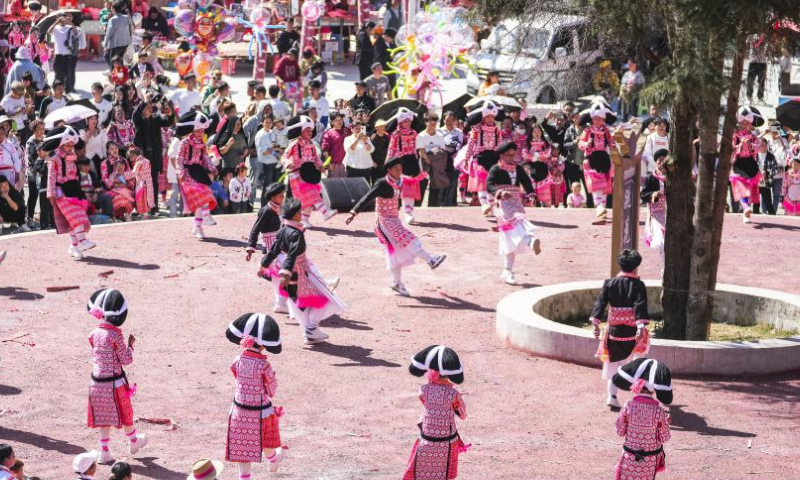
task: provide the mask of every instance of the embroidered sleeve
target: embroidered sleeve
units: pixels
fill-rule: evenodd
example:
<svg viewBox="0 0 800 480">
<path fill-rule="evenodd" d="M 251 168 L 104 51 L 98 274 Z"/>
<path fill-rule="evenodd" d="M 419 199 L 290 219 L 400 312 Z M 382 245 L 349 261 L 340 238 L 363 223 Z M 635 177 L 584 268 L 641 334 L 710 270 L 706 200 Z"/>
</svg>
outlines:
<svg viewBox="0 0 800 480">
<path fill-rule="evenodd" d="M 238 378 L 238 364 L 240 357 L 238 356 L 233 359 L 232 365 L 231 363 L 230 368 L 230 369 L 232 373 L 235 378 Z"/>
<path fill-rule="evenodd" d="M 473 157 L 477 141 L 479 136 L 477 130 L 474 129 L 470 132 L 465 149 L 466 147 L 466 152 L 465 159 L 468 161 L 472 159 Z"/>
<path fill-rule="evenodd" d="M 386 159 L 389 160 L 395 158 L 397 153 L 397 137 L 394 133 L 390 137 L 387 153 Z"/>
<path fill-rule="evenodd" d="M 591 128 L 585 128 L 581 134 L 578 144 L 579 149 L 583 151 L 587 150 L 590 144 Z"/>
<path fill-rule="evenodd" d="M 279 234 L 275 241 L 270 248 L 270 250 L 262 257 L 261 264 L 262 268 L 268 268 L 278 255 L 281 251 L 280 247 L 282 243 L 282 237 L 279 232 Z"/>
<path fill-rule="evenodd" d="M 57 198 L 57 185 L 58 177 L 60 174 L 60 165 L 51 157 L 47 162 L 48 170 L 47 195 L 48 198 Z"/>
<path fill-rule="evenodd" d="M 121 334 L 117 334 L 115 340 L 115 346 L 116 354 L 117 358 L 121 365 L 130 365 L 133 361 L 133 350 L 130 346 L 126 345 L 123 338 Z"/>
<path fill-rule="evenodd" d="M 188 163 L 189 157 L 189 153 L 190 149 L 189 144 L 187 140 L 182 140 L 179 145 L 176 164 L 178 173 L 182 172 L 184 166 Z"/>
<path fill-rule="evenodd" d="M 667 443 L 671 438 L 669 419 L 663 409 L 659 408 L 658 419 L 657 441 L 660 443 Z"/>
<path fill-rule="evenodd" d="M 788 170 L 784 173 L 784 179 L 782 184 L 781 193 L 781 197 L 786 197 L 788 190 L 790 179 L 790 170 L 786 169 Z"/>
<path fill-rule="evenodd" d="M 616 421 L 616 431 L 619 436 L 626 436 L 627 432 L 630 403 L 631 402 L 627 402 L 623 407 Z"/>
<path fill-rule="evenodd" d="M 263 372 L 263 378 L 265 390 L 266 394 L 270 397 L 274 397 L 276 393 L 278 385 L 276 375 L 270 364 L 267 364 Z"/>
<path fill-rule="evenodd" d="M 457 392 L 456 397 L 453 403 L 454 410 L 456 414 L 462 419 L 466 419 L 467 415 L 466 409 L 466 405 L 461 394 Z"/>
</svg>

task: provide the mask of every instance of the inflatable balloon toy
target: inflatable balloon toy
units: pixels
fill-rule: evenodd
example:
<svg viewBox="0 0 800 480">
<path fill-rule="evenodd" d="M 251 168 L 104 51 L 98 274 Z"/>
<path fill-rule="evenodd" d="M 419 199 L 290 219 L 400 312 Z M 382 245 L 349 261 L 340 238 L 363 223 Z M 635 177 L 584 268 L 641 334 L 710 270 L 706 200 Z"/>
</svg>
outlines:
<svg viewBox="0 0 800 480">
<path fill-rule="evenodd" d="M 465 54 L 474 47 L 474 38 L 471 28 L 463 20 L 463 12 L 456 8 L 444 7 L 433 1 L 424 10 L 417 13 L 413 22 L 399 27 L 395 40 L 398 47 L 390 51 L 395 61 L 389 63 L 387 74 L 397 74 L 400 78 L 394 89 L 395 97 L 414 96 L 430 107 L 436 99 L 439 106 L 443 103 L 442 80 L 457 76 L 453 67 L 458 62 L 466 62 Z"/>
<path fill-rule="evenodd" d="M 301 13 L 305 21 L 309 23 L 314 23 L 324 14 L 325 8 L 324 2 L 322 2 L 311 0 L 307 0 L 303 5 L 301 9 Z"/>
<path fill-rule="evenodd" d="M 177 10 L 174 17 L 174 29 L 190 44 L 191 52 L 189 59 L 185 53 L 181 53 L 175 58 L 176 67 L 182 76 L 192 69 L 201 83 L 205 83 L 210 72 L 215 58 L 218 53 L 217 44 L 221 42 L 231 42 L 235 36 L 235 24 L 226 18 L 224 11 L 219 5 L 214 4 L 214 0 L 179 0 Z"/>
</svg>

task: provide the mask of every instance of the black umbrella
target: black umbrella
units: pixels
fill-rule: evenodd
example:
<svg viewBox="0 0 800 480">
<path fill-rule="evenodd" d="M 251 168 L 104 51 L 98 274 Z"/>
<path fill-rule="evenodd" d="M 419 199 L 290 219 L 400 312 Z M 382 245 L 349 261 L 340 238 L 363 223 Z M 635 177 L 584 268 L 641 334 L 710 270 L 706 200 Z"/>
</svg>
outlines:
<svg viewBox="0 0 800 480">
<path fill-rule="evenodd" d="M 777 107 L 776 112 L 777 120 L 784 126 L 786 126 L 793 130 L 800 130 L 800 99 L 796 98 L 783 103 Z"/>
<path fill-rule="evenodd" d="M 538 183 L 543 181 L 547 178 L 548 172 L 548 168 L 544 161 L 535 161 L 528 164 L 530 167 L 530 175 L 533 180 Z"/>
<path fill-rule="evenodd" d="M 482 107 L 485 101 L 490 101 L 507 113 L 510 113 L 516 111 L 521 111 L 522 108 L 517 99 L 513 97 L 497 95 L 476 97 L 466 102 L 465 107 L 468 112 L 470 112 L 477 108 Z"/>
<path fill-rule="evenodd" d="M 81 10 L 73 9 L 61 9 L 52 12 L 37 22 L 35 26 L 43 33 L 46 33 L 59 17 L 63 13 L 70 13 L 72 16 L 74 25 L 79 26 L 85 19 Z"/>
<path fill-rule="evenodd" d="M 451 112 L 455 114 L 458 119 L 466 119 L 467 114 L 467 110 L 465 106 L 469 101 L 473 99 L 473 96 L 469 94 L 464 94 L 452 101 L 443 105 L 442 110 L 443 113 L 441 121 L 444 122 L 444 113 Z"/>
<path fill-rule="evenodd" d="M 416 116 L 412 122 L 411 126 L 415 131 L 419 132 L 425 129 L 425 125 L 424 116 L 428 113 L 428 108 L 420 101 L 412 99 L 397 99 L 385 103 L 376 108 L 370 115 L 369 125 L 374 128 L 375 124 L 378 120 L 382 120 L 389 121 L 397 112 L 399 108 L 404 107 L 414 112 Z M 394 126 L 391 121 L 386 130 L 392 131 Z"/>
</svg>

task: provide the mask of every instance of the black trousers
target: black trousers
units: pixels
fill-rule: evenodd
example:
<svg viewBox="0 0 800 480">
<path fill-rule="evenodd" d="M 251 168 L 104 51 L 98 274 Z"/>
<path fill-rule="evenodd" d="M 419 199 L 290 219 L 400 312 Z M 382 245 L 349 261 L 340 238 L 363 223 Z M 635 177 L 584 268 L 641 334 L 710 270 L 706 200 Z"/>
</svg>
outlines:
<svg viewBox="0 0 800 480">
<path fill-rule="evenodd" d="M 441 197 L 441 202 L 440 206 L 446 207 L 453 206 L 457 206 L 458 180 L 461 171 L 453 169 L 455 170 L 448 172 L 450 179 L 450 183 L 447 188 L 443 189 Z"/>
<path fill-rule="evenodd" d="M 776 207 L 773 203 L 772 195 L 772 191 L 770 187 L 759 187 L 759 191 L 761 198 L 761 204 L 763 207 L 763 213 L 771 215 L 775 215 Z"/>
<path fill-rule="evenodd" d="M 148 151 L 143 155 L 151 162 L 151 174 L 153 185 L 153 193 L 154 197 L 153 199 L 155 207 L 151 209 L 151 213 L 155 213 L 159 212 L 159 188 L 158 177 L 162 170 L 162 161 L 155 162 L 156 155 L 160 156 L 162 152 L 153 153 L 152 151 Z"/>
<path fill-rule="evenodd" d="M 99 193 L 96 200 L 94 204 L 96 208 L 101 214 L 109 217 L 113 217 L 113 202 L 112 198 L 108 195 L 104 193 Z"/>
<path fill-rule="evenodd" d="M 51 229 L 55 228 L 55 224 L 52 204 L 47 196 L 46 190 L 41 190 L 39 193 L 40 217 L 40 227 L 43 229 Z"/>
<path fill-rule="evenodd" d="M 20 202 L 17 206 L 18 206 L 17 210 L 12 210 L 9 205 L 0 205 L 0 215 L 5 223 L 16 223 L 20 226 L 26 224 L 25 206 L 24 202 Z"/>
<path fill-rule="evenodd" d="M 28 190 L 27 205 L 27 216 L 28 220 L 33 220 L 34 214 L 35 214 L 36 204 L 39 199 L 39 190 L 37 184 L 37 179 L 35 175 L 33 176 L 28 176 L 27 179 Z"/>
<path fill-rule="evenodd" d="M 358 178 L 358 177 L 366 179 L 368 183 L 371 183 L 371 174 L 372 168 L 363 169 L 359 169 L 353 168 L 349 166 L 346 166 L 347 177 L 350 178 Z"/>
<path fill-rule="evenodd" d="M 112 67 L 111 64 L 111 60 L 116 57 L 123 57 L 127 49 L 127 46 L 120 47 L 115 47 L 105 50 L 104 59 L 110 71 Z"/>
<path fill-rule="evenodd" d="M 66 88 L 67 92 L 69 92 L 68 82 L 69 74 L 72 65 L 71 56 L 65 55 L 56 55 L 54 59 L 53 68 L 55 75 L 55 79 L 63 82 Z M 74 76 L 74 70 L 73 73 Z"/>
<path fill-rule="evenodd" d="M 754 63 L 750 62 L 748 66 L 746 85 L 746 90 L 748 98 L 752 98 L 754 81 L 758 78 L 758 89 L 757 96 L 759 100 L 763 100 L 765 89 L 765 80 L 767 67 L 766 63 Z"/>
</svg>

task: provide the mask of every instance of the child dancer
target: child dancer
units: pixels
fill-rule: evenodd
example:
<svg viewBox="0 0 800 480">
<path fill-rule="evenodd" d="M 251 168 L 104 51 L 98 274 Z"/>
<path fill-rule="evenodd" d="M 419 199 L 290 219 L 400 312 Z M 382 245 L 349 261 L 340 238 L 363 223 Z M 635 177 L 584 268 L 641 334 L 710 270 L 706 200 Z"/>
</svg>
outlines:
<svg viewBox="0 0 800 480">
<path fill-rule="evenodd" d="M 594 326 L 594 336 L 601 340 L 596 355 L 603 364 L 602 378 L 608 380 L 608 390 L 607 405 L 613 409 L 622 407 L 617 398 L 617 388 L 612 381 L 613 376 L 632 354 L 639 356 L 645 355 L 649 349 L 649 333 L 646 327 L 649 323 L 646 287 L 635 272 L 642 260 L 640 254 L 634 250 L 623 250 L 618 256 L 618 261 L 621 271 L 616 277 L 605 280 L 589 319 Z M 609 306 L 608 317 L 608 328 L 604 329 L 601 339 L 600 326 L 603 314 L 607 305 Z"/>
<path fill-rule="evenodd" d="M 80 186 L 75 150 L 83 148 L 84 144 L 77 132 L 71 126 L 62 126 L 54 128 L 45 139 L 41 149 L 51 154 L 48 164 L 47 196 L 53 206 L 53 212 L 58 234 L 69 233 L 71 242 L 68 252 L 75 259 L 84 259 L 84 252 L 96 246 L 94 242 L 87 239 L 86 234 L 91 226 L 86 212 L 88 206 Z"/>
<path fill-rule="evenodd" d="M 420 434 L 414 445 L 410 458 L 403 476 L 403 480 L 444 479 L 451 480 L 457 478 L 459 453 L 465 453 L 470 446 L 464 444 L 456 428 L 455 416 L 466 420 L 466 407 L 462 395 L 453 387 L 453 383 L 460 384 L 464 381 L 463 367 L 456 352 L 449 348 L 439 345 L 434 345 L 426 348 L 414 356 L 409 367 L 409 372 L 417 378 L 427 374 L 428 383 L 420 387 L 419 398 L 423 405 L 423 413 L 419 424 Z"/>
<path fill-rule="evenodd" d="M 387 268 L 392 274 L 392 283 L 391 288 L 400 295 L 406 297 L 411 296 L 402 282 L 402 269 L 414 263 L 415 259 L 419 258 L 426 262 L 432 270 L 437 268 L 445 259 L 446 255 L 430 255 L 424 248 L 421 242 L 412 232 L 405 228 L 399 218 L 398 211 L 398 200 L 401 195 L 404 179 L 402 175 L 403 157 L 389 159 L 384 165 L 384 169 L 387 173 L 386 177 L 375 182 L 369 192 L 356 203 L 346 221 L 348 226 L 358 213 L 373 199 L 375 200 L 376 221 L 374 231 L 380 243 L 386 247 Z"/>
<path fill-rule="evenodd" d="M 214 226 L 216 222 L 211 215 L 211 211 L 216 208 L 217 202 L 212 192 L 210 175 L 216 174 L 216 169 L 209 158 L 203 138 L 205 131 L 211 124 L 210 120 L 203 114 L 199 112 L 189 112 L 181 116 L 176 129 L 176 136 L 182 139 L 180 145 L 176 163 L 180 188 L 185 211 L 195 215 L 192 232 L 199 240 L 205 238 L 203 225 Z"/>
<path fill-rule="evenodd" d="M 132 171 L 125 177 L 135 179 L 135 199 L 137 212 L 141 215 L 141 218 L 145 220 L 149 219 L 149 211 L 155 207 L 155 193 L 152 179 L 151 166 L 150 161 L 142 155 L 138 147 L 133 146 L 128 149 L 129 161 L 134 164 Z"/>
<path fill-rule="evenodd" d="M 597 102 L 592 104 L 588 110 L 583 114 L 580 121 L 581 125 L 588 125 L 583 131 L 577 146 L 584 152 L 585 158 L 583 165 L 587 186 L 594 200 L 598 219 L 596 223 L 603 224 L 606 220 L 606 196 L 613 192 L 612 175 L 612 165 L 610 155 L 610 148 L 616 148 L 607 124 L 613 124 L 616 120 L 616 116 L 602 103 Z"/>
<path fill-rule="evenodd" d="M 586 203 L 585 197 L 582 194 L 581 186 L 580 182 L 573 182 L 571 185 L 571 192 L 567 198 L 567 208 L 581 208 L 585 207 Z"/>
<path fill-rule="evenodd" d="M 616 422 L 617 434 L 626 438 L 623 447 L 624 451 L 615 469 L 615 480 L 652 480 L 666 468 L 663 444 L 671 440 L 670 428 L 671 418 L 668 412 L 659 404 L 670 405 L 673 399 L 670 371 L 664 364 L 652 359 L 642 358 L 633 361 L 619 369 L 613 378 L 614 384 L 620 388 L 631 391 L 637 396 L 625 403 Z"/>
<path fill-rule="evenodd" d="M 666 227 L 666 214 L 665 177 L 664 162 L 668 154 L 668 150 L 660 149 L 653 154 L 655 166 L 654 172 L 648 175 L 640 195 L 641 203 L 648 205 L 648 213 L 645 225 L 643 239 L 648 246 L 658 251 L 661 260 L 663 277 L 664 257 L 664 247 Z"/>
<path fill-rule="evenodd" d="M 786 170 L 782 187 L 783 207 L 787 216 L 800 216 L 800 157 L 797 156 L 791 159 L 791 168 Z"/>
<path fill-rule="evenodd" d="M 563 173 L 565 168 L 564 162 L 560 157 L 560 146 L 557 144 L 553 144 L 550 149 L 550 157 L 544 160 L 547 170 L 547 177 L 537 185 L 537 195 L 545 207 L 550 207 L 557 208 L 563 201 L 566 190 Z"/>
<path fill-rule="evenodd" d="M 276 236 L 281 226 L 280 210 L 284 200 L 286 186 L 281 183 L 273 183 L 265 188 L 263 196 L 267 200 L 267 204 L 261 208 L 249 235 L 246 260 L 250 261 L 256 250 L 259 234 L 262 239 L 262 251 L 265 255 L 275 241 Z M 273 313 L 288 313 L 287 302 L 287 297 L 281 294 L 279 271 L 285 256 L 280 253 L 268 268 L 275 293 L 275 303 Z"/>
<path fill-rule="evenodd" d="M 236 388 L 233 403 L 230 408 L 226 442 L 226 461 L 239 463 L 239 480 L 250 480 L 251 462 L 261 463 L 263 454 L 269 464 L 269 472 L 276 472 L 285 455 L 281 443 L 279 428 L 279 418 L 282 414 L 282 408 L 273 406 L 272 401 L 278 386 L 277 379 L 264 351 L 279 355 L 282 350 L 279 327 L 275 320 L 262 313 L 246 313 L 230 323 L 226 331 L 227 339 L 245 349 L 243 353 L 234 358 L 230 368 L 236 380 Z"/>
<path fill-rule="evenodd" d="M 541 252 L 540 240 L 536 238 L 533 225 L 525 219 L 525 214 L 520 187 L 529 195 L 535 194 L 534 188 L 530 178 L 522 167 L 515 163 L 516 149 L 516 144 L 511 141 L 500 146 L 493 155 L 499 156 L 499 162 L 490 168 L 487 180 L 487 190 L 495 199 L 495 213 L 499 235 L 499 253 L 504 259 L 504 268 L 501 274 L 501 278 L 505 283 L 513 285 L 516 281 L 513 272 L 513 266 L 517 254 L 529 249 L 537 255 Z M 490 155 L 488 151 L 483 155 Z"/>
<path fill-rule="evenodd" d="M 135 197 L 129 181 L 130 171 L 126 160 L 119 157 L 107 157 L 101 165 L 101 169 L 103 177 L 103 182 L 107 189 L 112 199 L 112 205 L 114 217 L 119 220 L 130 221 L 130 216 L 134 207 Z M 117 148 L 112 142 L 109 146 L 109 151 Z"/>
<path fill-rule="evenodd" d="M 764 121 L 759 111 L 751 106 L 742 106 L 737 113 L 737 120 L 739 124 L 739 128 L 735 134 L 732 142 L 733 150 L 733 169 L 730 178 L 734 201 L 740 201 L 743 223 L 750 223 L 750 217 L 752 213 L 751 201 L 757 203 L 755 199 L 750 200 L 754 192 L 757 197 L 759 191 L 758 186 L 761 179 L 761 175 L 756 158 L 758 151 L 758 138 L 753 132 L 753 128 L 763 125 Z"/>
<path fill-rule="evenodd" d="M 236 176 L 231 180 L 229 188 L 230 193 L 229 197 L 231 205 L 231 214 L 246 213 L 248 203 L 252 192 L 252 188 L 250 182 L 247 177 L 248 169 L 244 163 L 240 163 L 236 169 Z"/>
<path fill-rule="evenodd" d="M 145 434 L 138 434 L 133 424 L 133 414 L 131 399 L 136 389 L 135 385 L 131 388 L 123 368 L 133 362 L 133 348 L 135 340 L 134 335 L 129 335 L 126 343 L 120 328 L 126 319 L 128 311 L 127 301 L 117 289 L 103 289 L 97 291 L 91 296 L 87 306 L 89 313 L 102 322 L 92 332 L 89 337 L 89 342 L 92 348 L 93 362 L 92 382 L 89 392 L 88 417 L 88 428 L 100 428 L 100 463 L 106 463 L 114 461 L 109 449 L 110 433 L 111 427 L 123 428 L 128 440 L 128 452 L 133 456 L 148 443 Z"/>
<path fill-rule="evenodd" d="M 477 161 L 478 154 L 485 150 L 494 150 L 500 143 L 500 130 L 495 123 L 495 119 L 500 110 L 493 102 L 487 100 L 468 116 L 468 124 L 471 128 L 467 142 L 455 160 L 456 168 L 462 168 L 469 176 L 467 187 L 467 191 L 476 193 L 483 210 L 484 215 L 489 215 L 491 211 L 491 204 L 489 194 L 486 189 L 486 180 L 488 173 Z"/>
<path fill-rule="evenodd" d="M 275 240 L 270 249 L 262 259 L 259 275 L 271 281 L 273 273 L 269 268 L 280 253 L 286 255 L 278 274 L 281 286 L 280 294 L 288 299 L 290 317 L 296 318 L 304 328 L 305 344 L 310 345 L 324 341 L 330 337 L 319 329 L 319 323 L 326 318 L 344 312 L 345 306 L 329 289 L 325 281 L 312 266 L 306 255 L 306 244 L 304 234 L 305 227 L 300 223 L 302 216 L 302 203 L 297 199 L 292 198 L 284 201 L 281 212 L 284 226 L 279 230 Z"/>
<path fill-rule="evenodd" d="M 387 129 L 391 134 L 386 159 L 392 159 L 398 157 L 404 157 L 401 199 L 406 223 L 410 225 L 414 220 L 414 201 L 421 199 L 419 183 L 423 178 L 416 152 L 416 144 L 417 132 L 410 127 L 417 114 L 408 109 L 401 107 L 389 121 Z"/>
<path fill-rule="evenodd" d="M 298 199 L 302 206 L 302 223 L 305 228 L 311 228 L 310 218 L 311 212 L 315 209 L 323 214 L 323 219 L 327 221 L 338 213 L 338 211 L 328 209 L 322 200 L 320 187 L 321 173 L 324 169 L 320 156 L 319 146 L 312 139 L 314 135 L 314 123 L 309 117 L 302 115 L 291 118 L 286 128 L 288 137 L 291 141 L 285 150 L 281 160 L 288 173 L 288 179 L 291 196 Z"/>
</svg>

